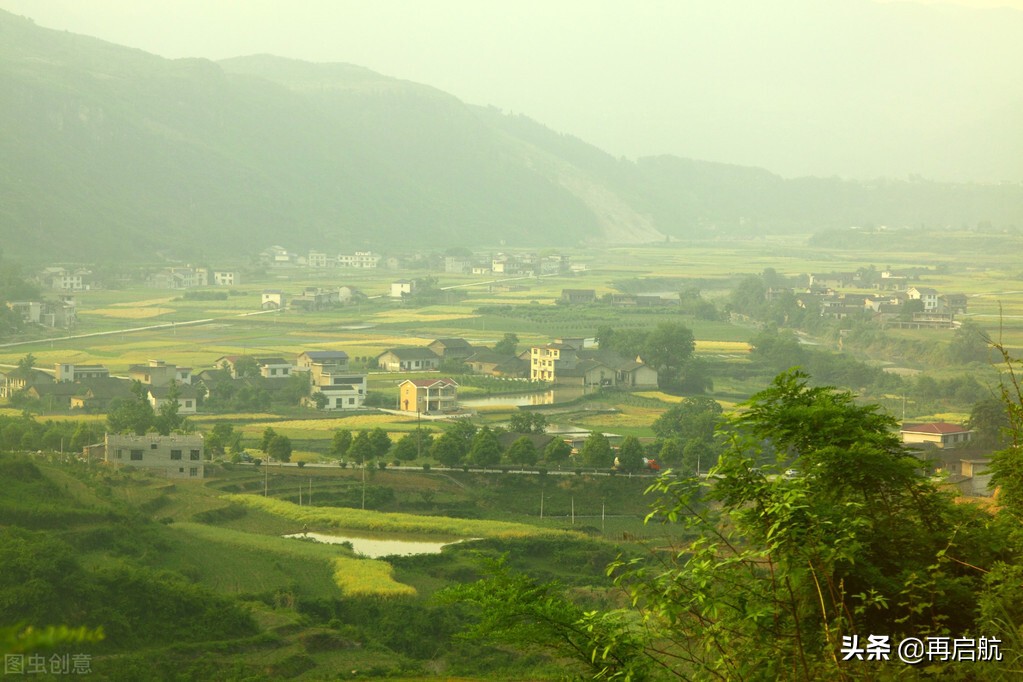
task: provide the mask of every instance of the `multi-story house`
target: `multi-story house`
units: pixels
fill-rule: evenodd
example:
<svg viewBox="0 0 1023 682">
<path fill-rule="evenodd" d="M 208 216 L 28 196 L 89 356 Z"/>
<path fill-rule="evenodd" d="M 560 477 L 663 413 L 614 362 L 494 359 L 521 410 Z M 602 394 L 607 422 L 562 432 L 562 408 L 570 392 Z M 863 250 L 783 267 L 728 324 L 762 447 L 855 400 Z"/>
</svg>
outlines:
<svg viewBox="0 0 1023 682">
<path fill-rule="evenodd" d="M 406 379 L 399 384 L 399 398 L 398 409 L 408 412 L 425 413 L 449 412 L 457 409 L 457 392 L 458 384 L 450 378 L 437 378 L 433 379 Z"/>
<path fill-rule="evenodd" d="M 134 467 L 151 470 L 169 478 L 202 478 L 204 474 L 204 444 L 202 435 L 174 435 L 164 436 L 147 434 L 143 436 L 114 434 L 107 434 L 104 443 L 104 461 L 109 464 Z"/>
<path fill-rule="evenodd" d="M 55 378 L 57 382 L 66 382 L 73 383 L 85 380 L 110 378 L 109 369 L 104 366 L 91 364 L 86 365 L 67 363 L 55 363 Z"/>
</svg>

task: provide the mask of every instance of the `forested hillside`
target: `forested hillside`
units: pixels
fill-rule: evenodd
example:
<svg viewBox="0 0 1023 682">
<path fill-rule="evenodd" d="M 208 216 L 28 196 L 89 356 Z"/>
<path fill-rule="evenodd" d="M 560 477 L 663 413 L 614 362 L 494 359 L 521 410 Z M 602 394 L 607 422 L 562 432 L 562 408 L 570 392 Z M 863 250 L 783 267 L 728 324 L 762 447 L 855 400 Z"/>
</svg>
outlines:
<svg viewBox="0 0 1023 682">
<path fill-rule="evenodd" d="M 182 258 L 247 255 L 276 242 L 297 250 L 471 245 L 571 245 L 648 242 L 726 232 L 805 231 L 853 225 L 972 226 L 982 222 L 998 228 L 1023 227 L 1023 188 L 889 181 L 867 184 L 831 179 L 787 180 L 763 170 L 666 157 L 619 160 L 576 138 L 556 133 L 527 118 L 467 104 L 435 88 L 390 78 L 353 65 L 304 63 L 267 56 L 237 58 L 218 63 L 200 59 L 170 60 L 87 37 L 37 27 L 29 20 L 0 11 L 0 228 L 8 254 L 40 260 L 168 256 Z"/>
</svg>

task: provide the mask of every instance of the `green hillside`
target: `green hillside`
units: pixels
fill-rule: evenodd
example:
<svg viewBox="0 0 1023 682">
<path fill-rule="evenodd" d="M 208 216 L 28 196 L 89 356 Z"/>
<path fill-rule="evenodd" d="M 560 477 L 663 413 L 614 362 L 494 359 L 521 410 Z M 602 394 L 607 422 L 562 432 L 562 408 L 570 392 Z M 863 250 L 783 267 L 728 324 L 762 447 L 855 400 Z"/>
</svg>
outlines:
<svg viewBox="0 0 1023 682">
<path fill-rule="evenodd" d="M 87 37 L 37 27 L 29 20 L 0 11 L 0 231 L 8 255 L 40 261 L 248 256 L 276 242 L 293 249 L 350 250 L 490 245 L 545 246 L 655 242 L 716 232 L 806 231 L 856 225 L 1023 226 L 1023 187 L 954 185 L 919 182 L 852 183 L 834 179 L 787 180 L 763 170 L 666 157 L 619 160 L 573 137 L 558 134 L 527 118 L 465 104 L 447 93 L 345 64 L 312 64 L 268 56 L 243 57 L 216 63 L 200 59 L 169 60 Z"/>
</svg>

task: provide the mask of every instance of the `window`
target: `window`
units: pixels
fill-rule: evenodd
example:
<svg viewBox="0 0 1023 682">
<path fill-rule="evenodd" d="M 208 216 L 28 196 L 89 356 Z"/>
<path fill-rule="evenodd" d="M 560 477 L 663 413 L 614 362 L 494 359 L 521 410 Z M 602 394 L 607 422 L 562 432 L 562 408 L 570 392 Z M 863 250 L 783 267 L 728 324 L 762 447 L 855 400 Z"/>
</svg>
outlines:
<svg viewBox="0 0 1023 682">
<path fill-rule="evenodd" d="M 184 406 L 187 408 L 191 408 L 192 406 L 192 401 L 190 400 L 185 400 L 184 402 Z"/>
<path fill-rule="evenodd" d="M 154 442 L 150 444 L 150 448 L 151 450 L 155 450 L 158 448 L 158 444 Z"/>
<path fill-rule="evenodd" d="M 141 461 L 143 458 L 143 450 L 139 449 L 132 449 L 130 452 L 130 459 L 134 461 Z"/>
<path fill-rule="evenodd" d="M 184 467 L 179 467 L 179 473 L 183 474 L 184 472 Z"/>
<path fill-rule="evenodd" d="M 189 476 L 194 477 L 198 475 L 198 468 L 196 467 L 191 467 L 189 470 Z"/>
<path fill-rule="evenodd" d="M 197 461 L 201 459 L 201 454 L 200 450 L 196 449 L 192 449 L 190 452 L 190 460 Z"/>
<path fill-rule="evenodd" d="M 122 459 L 123 457 L 123 450 L 119 448 L 116 451 L 116 459 Z"/>
<path fill-rule="evenodd" d="M 182 450 L 171 450 L 170 455 L 171 460 L 182 460 Z"/>
<path fill-rule="evenodd" d="M 354 398 L 348 398 L 348 403 L 349 405 L 354 404 L 355 401 Z"/>
</svg>

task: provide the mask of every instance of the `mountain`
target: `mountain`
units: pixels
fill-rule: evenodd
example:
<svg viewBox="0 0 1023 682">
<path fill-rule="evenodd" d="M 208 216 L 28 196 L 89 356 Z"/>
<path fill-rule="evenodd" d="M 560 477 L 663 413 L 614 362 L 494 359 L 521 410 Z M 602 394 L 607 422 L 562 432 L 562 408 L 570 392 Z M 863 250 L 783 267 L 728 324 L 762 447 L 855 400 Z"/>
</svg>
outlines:
<svg viewBox="0 0 1023 682">
<path fill-rule="evenodd" d="M 785 180 L 766 171 L 666 157 L 624 161 L 523 117 L 468 105 L 435 88 L 390 78 L 353 65 L 304 63 L 270 56 L 243 57 L 216 63 L 199 59 L 169 60 L 88 37 L 37 27 L 29 20 L 0 11 L 0 234 L 7 254 L 40 261 L 248 256 L 276 242 L 297 250 L 407 249 L 457 245 L 563 246 L 593 243 L 637 243 L 692 236 L 707 230 L 802 230 L 866 223 L 1023 225 L 1023 190 L 1017 187 L 885 182 L 881 185 L 817 179 Z"/>
</svg>

